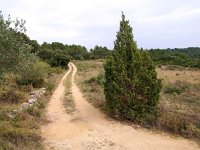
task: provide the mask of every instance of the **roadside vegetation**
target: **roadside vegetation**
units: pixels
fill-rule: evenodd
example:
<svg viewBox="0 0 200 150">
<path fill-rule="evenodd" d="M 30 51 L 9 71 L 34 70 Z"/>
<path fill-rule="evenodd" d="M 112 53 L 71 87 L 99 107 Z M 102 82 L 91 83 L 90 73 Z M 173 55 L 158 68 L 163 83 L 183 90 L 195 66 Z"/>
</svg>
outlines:
<svg viewBox="0 0 200 150">
<path fill-rule="evenodd" d="M 147 52 L 139 50 L 133 36 L 132 29 L 129 24 L 129 20 L 126 20 L 125 16 L 122 12 L 122 19 L 120 23 L 119 31 L 117 32 L 116 39 L 114 43 L 114 49 L 111 57 L 107 58 L 104 66 L 105 72 L 104 92 L 106 100 L 106 106 L 107 110 L 112 116 L 116 116 L 120 118 L 128 119 L 142 124 L 150 123 L 154 123 L 158 111 L 157 106 L 159 98 L 161 87 L 162 89 L 162 84 L 161 80 L 157 78 L 157 74 L 155 69 L 155 65 L 151 59 Z"/>
<path fill-rule="evenodd" d="M 190 69 L 187 64 L 179 66 L 180 58 L 177 62 L 175 57 L 174 61 L 169 61 L 166 56 L 165 65 L 163 67 L 163 62 L 154 60 L 153 62 L 149 56 L 149 52 L 137 49 L 136 43 L 133 39 L 132 30 L 125 18 L 125 17 L 122 13 L 122 20 L 120 23 L 120 27 L 111 57 L 109 57 L 105 60 L 85 61 L 75 61 L 78 71 L 76 79 L 85 96 L 94 106 L 99 107 L 111 116 L 118 119 L 127 120 L 141 125 L 145 127 L 168 132 L 175 134 L 181 135 L 188 138 L 192 138 L 198 141 L 200 140 L 200 134 L 199 117 L 200 106 L 199 102 L 200 98 L 199 92 L 200 85 L 200 81 L 199 77 L 200 73 L 199 69 Z M 196 56 L 197 51 L 195 50 L 194 55 L 190 54 L 192 56 Z M 153 64 L 157 63 L 157 69 Z M 174 53 L 169 51 L 169 54 Z M 185 50 L 185 51 L 187 55 L 187 50 Z M 155 54 L 159 54 L 156 51 Z"/>
<path fill-rule="evenodd" d="M 13 21 L 9 16 L 6 20 L 0 11 L 0 150 L 15 150 L 44 149 L 43 142 L 40 131 L 41 124 L 46 123 L 44 116 L 45 107 L 51 94 L 67 67 L 71 59 L 76 65 L 78 69 L 76 77 L 76 81 L 89 102 L 102 110 L 106 113 L 110 112 L 114 118 L 125 119 L 142 125 L 149 128 L 165 131 L 181 135 L 185 137 L 200 140 L 200 77 L 200 65 L 200 48 L 172 49 L 167 49 L 163 50 L 157 49 L 145 50 L 137 48 L 135 43 L 132 38 L 131 29 L 125 20 L 122 23 L 125 27 L 128 39 L 122 40 L 122 29 L 118 34 L 115 44 L 115 50 L 110 50 L 106 47 L 96 45 L 93 49 L 87 50 L 86 47 L 79 45 L 69 45 L 57 42 L 38 44 L 36 40 L 31 40 L 26 33 L 25 21 L 17 19 Z M 10 116 L 10 112 L 18 110 L 21 104 L 31 98 L 30 93 L 43 87 L 46 89 L 46 93 L 39 99 L 38 103 L 23 111 L 17 112 L 15 116 Z M 66 80 L 66 85 L 67 89 L 65 103 L 67 113 L 73 113 L 75 106 L 71 92 L 71 73 Z M 137 89 L 137 90 L 130 93 L 130 89 Z M 134 96 L 135 103 L 130 102 Z M 118 80 L 116 86 L 113 79 Z M 113 93 L 113 86 L 117 90 Z M 120 47 L 121 42 L 125 45 Z M 161 90 L 161 79 L 163 86 Z M 106 82 L 110 77 L 110 82 Z M 135 106 L 142 106 L 137 108 Z"/>
<path fill-rule="evenodd" d="M 58 67 L 53 69 L 50 65 L 43 61 L 35 54 L 37 50 L 38 46 L 36 41 L 30 40 L 28 36 L 25 33 L 26 30 L 24 25 L 26 21 L 22 20 L 11 20 L 10 16 L 6 21 L 2 14 L 0 14 L 0 57 L 1 55 L 0 64 L 0 150 L 16 150 L 43 149 L 43 140 L 40 131 L 40 125 L 45 122 L 44 117 L 44 109 L 51 93 L 64 70 Z M 21 104 L 27 102 L 31 97 L 30 93 L 37 90 L 44 87 L 46 92 L 39 98 L 38 102 L 33 105 L 31 105 L 26 109 L 20 110 Z"/>
<path fill-rule="evenodd" d="M 158 106 L 159 113 L 154 123 L 152 124 L 143 124 L 142 126 L 153 129 L 172 133 L 176 135 L 179 135 L 199 141 L 200 139 L 200 128 L 199 124 L 200 112 L 200 95 L 199 91 L 200 85 L 200 78 L 199 80 L 200 73 L 200 69 L 192 69 L 184 68 L 180 71 L 179 69 L 169 70 L 170 66 L 163 66 L 160 68 L 156 68 L 158 74 L 158 78 L 162 79 L 163 84 L 163 88 L 161 90 Z M 92 60 L 90 61 L 76 61 L 74 62 L 78 69 L 76 76 L 76 81 L 79 86 L 87 100 L 96 107 L 102 110 L 106 113 L 105 101 L 105 96 L 103 90 L 104 75 L 104 71 L 103 67 L 106 60 Z M 122 119 L 121 117 L 117 119 Z"/>
<path fill-rule="evenodd" d="M 104 107 L 105 102 L 105 98 L 103 90 L 104 74 L 103 62 L 106 60 L 100 59 L 102 60 L 97 60 L 79 61 L 73 61 L 75 64 L 78 70 L 75 77 L 75 80 L 82 91 L 84 95 L 90 103 L 91 103 L 96 107 L 101 108 L 104 112 L 105 110 L 105 105 Z"/>
</svg>

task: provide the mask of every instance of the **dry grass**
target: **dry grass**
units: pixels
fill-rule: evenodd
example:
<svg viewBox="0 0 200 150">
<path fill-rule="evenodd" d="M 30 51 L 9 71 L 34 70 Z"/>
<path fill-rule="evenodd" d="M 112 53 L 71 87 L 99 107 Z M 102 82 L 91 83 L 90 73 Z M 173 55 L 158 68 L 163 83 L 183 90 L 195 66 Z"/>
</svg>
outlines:
<svg viewBox="0 0 200 150">
<path fill-rule="evenodd" d="M 189 69 L 185 68 L 179 69 L 178 68 L 173 70 L 168 69 L 168 67 L 164 66 L 161 68 L 157 68 L 158 76 L 162 79 L 163 79 L 165 83 L 169 82 L 173 82 L 173 83 L 177 81 L 178 80 L 191 83 L 200 83 L 200 70 L 194 69 Z"/>
<path fill-rule="evenodd" d="M 0 101 L 0 150 L 29 150 L 33 149 L 42 150 L 44 149 L 43 140 L 41 136 L 40 129 L 41 124 L 45 123 L 44 114 L 44 110 L 47 103 L 51 95 L 51 94 L 55 87 L 59 82 L 63 74 L 63 70 L 57 69 L 53 69 L 51 74 L 48 79 L 46 79 L 47 82 L 45 86 L 47 89 L 47 91 L 44 96 L 41 97 L 37 104 L 34 105 L 25 111 L 18 113 L 16 117 L 15 118 L 11 118 L 7 115 L 12 111 L 18 109 L 22 101 L 20 99 L 14 103 L 10 103 L 2 101 Z M 24 94 L 26 92 L 26 97 L 30 91 L 29 91 L 28 87 L 24 87 L 20 86 L 21 87 L 16 90 L 23 90 Z M 31 88 L 30 88 L 30 90 L 35 90 Z M 27 100 L 27 96 L 25 99 Z"/>
<path fill-rule="evenodd" d="M 92 60 L 90 61 L 76 61 L 74 62 L 77 67 L 78 71 L 75 77 L 75 81 L 76 81 L 78 85 L 81 89 L 84 95 L 90 103 L 91 103 L 96 107 L 98 107 L 103 108 L 105 100 L 103 89 L 103 85 L 99 84 L 95 82 L 90 82 L 91 78 L 95 78 L 100 75 L 103 75 L 104 73 L 103 64 L 104 60 Z"/>
<path fill-rule="evenodd" d="M 164 130 L 173 133 L 182 135 L 186 137 L 198 139 L 199 141 L 200 137 L 200 77 L 200 70 L 197 70 L 180 67 L 162 66 L 161 68 L 157 68 L 158 76 L 159 78 L 163 79 L 163 87 L 161 92 L 160 101 L 159 105 L 160 113 L 153 127 L 160 130 Z M 98 77 L 104 74 L 103 64 L 104 60 L 95 60 L 91 61 L 76 61 L 74 62 L 78 69 L 76 77 L 76 81 L 87 99 L 90 102 L 97 107 L 103 108 L 105 100 L 103 90 L 103 86 L 100 80 L 102 79 Z"/>
</svg>

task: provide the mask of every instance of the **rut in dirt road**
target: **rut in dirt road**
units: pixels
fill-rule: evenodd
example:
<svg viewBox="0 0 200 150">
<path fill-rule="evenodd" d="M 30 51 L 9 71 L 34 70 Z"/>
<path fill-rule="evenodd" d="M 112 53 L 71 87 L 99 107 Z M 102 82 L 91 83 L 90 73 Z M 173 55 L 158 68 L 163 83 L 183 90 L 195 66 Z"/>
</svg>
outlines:
<svg viewBox="0 0 200 150">
<path fill-rule="evenodd" d="M 48 106 L 47 111 L 47 117 L 51 122 L 42 128 L 44 138 L 47 149 L 68 150 L 134 150 L 188 150 L 195 150 L 199 148 L 195 142 L 180 138 L 173 138 L 166 135 L 162 135 L 154 133 L 144 129 L 136 129 L 128 125 L 125 125 L 121 123 L 108 118 L 101 112 L 86 101 L 76 84 L 75 85 L 74 79 L 77 69 L 73 63 L 69 63 L 69 69 L 65 75 L 62 79 L 59 85 L 53 94 Z M 64 82 L 67 76 L 71 76 L 72 83 L 71 88 L 76 110 L 73 114 L 67 114 L 65 108 L 63 104 L 65 93 L 65 89 Z"/>
</svg>

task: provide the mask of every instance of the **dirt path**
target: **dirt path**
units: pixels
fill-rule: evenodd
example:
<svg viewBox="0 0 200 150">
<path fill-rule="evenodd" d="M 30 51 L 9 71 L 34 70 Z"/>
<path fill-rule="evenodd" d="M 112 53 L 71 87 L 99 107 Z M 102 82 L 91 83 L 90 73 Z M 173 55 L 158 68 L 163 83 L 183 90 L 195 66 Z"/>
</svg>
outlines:
<svg viewBox="0 0 200 150">
<path fill-rule="evenodd" d="M 46 140 L 45 142 L 47 149 L 70 150 L 194 150 L 199 149 L 196 143 L 191 141 L 179 138 L 174 138 L 164 135 L 153 133 L 144 129 L 136 129 L 130 126 L 122 124 L 116 121 L 109 119 L 107 119 L 105 115 L 98 110 L 92 106 L 84 99 L 82 94 L 77 86 L 74 81 L 74 77 L 77 71 L 76 67 L 73 63 L 69 63 L 69 70 L 62 79 L 59 85 L 53 94 L 47 110 L 47 117 L 50 123 L 43 127 L 42 131 Z M 75 101 L 76 111 L 71 115 L 67 114 L 64 107 L 63 102 L 65 91 L 65 87 L 63 83 L 66 77 L 72 70 L 72 95 Z"/>
</svg>

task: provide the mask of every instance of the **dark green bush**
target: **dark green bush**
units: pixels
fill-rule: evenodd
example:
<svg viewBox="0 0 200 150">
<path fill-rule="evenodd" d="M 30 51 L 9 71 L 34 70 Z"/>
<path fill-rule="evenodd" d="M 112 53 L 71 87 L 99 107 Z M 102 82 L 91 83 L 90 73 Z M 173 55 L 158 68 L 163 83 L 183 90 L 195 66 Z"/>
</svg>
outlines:
<svg viewBox="0 0 200 150">
<path fill-rule="evenodd" d="M 56 67 L 58 66 L 66 68 L 68 63 L 69 63 L 70 59 L 70 56 L 69 56 L 64 52 L 60 50 L 55 50 L 55 51 L 43 49 L 39 51 L 38 56 L 45 61 L 50 65 Z"/>
<path fill-rule="evenodd" d="M 89 83 L 95 83 L 99 85 L 103 86 L 104 80 L 104 75 L 103 74 L 99 74 L 99 75 L 95 77 L 91 77 L 90 79 L 85 82 Z"/>
<path fill-rule="evenodd" d="M 122 15 L 122 20 L 120 23 L 120 29 L 117 34 L 117 38 L 115 42 L 114 49 L 113 53 L 111 58 L 107 59 L 105 66 L 105 78 L 104 91 L 106 99 L 106 104 L 109 111 L 113 116 L 116 116 L 129 119 L 143 123 L 151 121 L 154 117 L 157 111 L 157 105 L 159 98 L 159 94 L 162 86 L 161 84 L 161 80 L 157 79 L 157 74 L 155 70 L 155 66 L 150 58 L 147 54 L 148 53 L 138 50 L 136 43 L 133 39 L 132 29 L 129 25 L 129 22 L 126 20 L 124 15 Z"/>
</svg>

